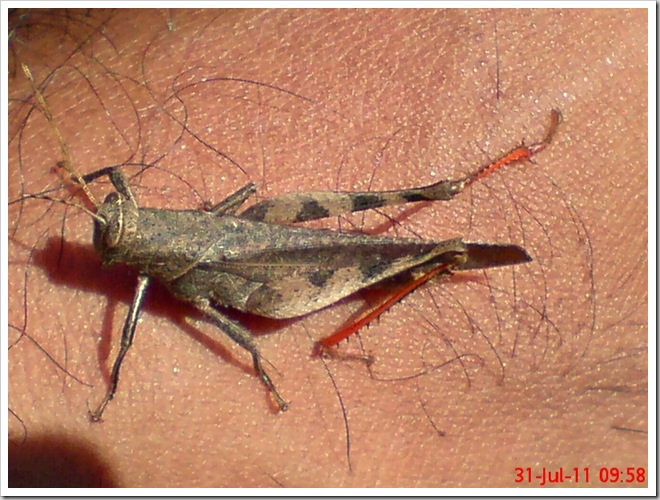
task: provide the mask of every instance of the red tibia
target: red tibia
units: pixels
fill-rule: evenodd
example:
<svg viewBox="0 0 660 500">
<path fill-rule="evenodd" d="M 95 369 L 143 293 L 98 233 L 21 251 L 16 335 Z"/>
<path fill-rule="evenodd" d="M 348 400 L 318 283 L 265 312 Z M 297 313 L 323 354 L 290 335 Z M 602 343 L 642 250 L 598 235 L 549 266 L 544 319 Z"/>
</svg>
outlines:
<svg viewBox="0 0 660 500">
<path fill-rule="evenodd" d="M 315 354 L 321 354 L 324 350 L 333 346 L 352 335 L 385 312 L 411 292 L 427 282 L 435 276 L 449 269 L 449 264 L 442 264 L 420 277 L 408 283 L 394 293 L 377 306 L 353 323 L 333 334 L 317 342 L 314 349 Z"/>
<path fill-rule="evenodd" d="M 440 273 L 448 270 L 449 264 L 444 264 L 433 269 L 426 274 L 402 287 L 379 305 L 348 326 L 329 336 L 317 342 L 314 349 L 315 354 L 321 354 L 324 349 L 332 347 L 355 333 L 360 329 L 378 317 L 407 295 Z M 476 171 L 465 179 L 466 187 L 500 169 L 515 162 L 526 160 L 539 153 L 550 144 L 562 117 L 559 110 L 552 109 L 550 125 L 542 141 L 527 146 L 523 144 L 517 147 L 490 164 Z"/>
<path fill-rule="evenodd" d="M 561 121 L 561 113 L 554 108 L 551 112 L 551 120 L 550 125 L 544 137 L 540 142 L 534 143 L 529 146 L 522 144 L 490 164 L 483 167 L 472 174 L 466 179 L 466 187 L 498 170 L 501 168 L 516 162 L 526 160 L 539 153 L 550 144 L 558 126 Z"/>
</svg>

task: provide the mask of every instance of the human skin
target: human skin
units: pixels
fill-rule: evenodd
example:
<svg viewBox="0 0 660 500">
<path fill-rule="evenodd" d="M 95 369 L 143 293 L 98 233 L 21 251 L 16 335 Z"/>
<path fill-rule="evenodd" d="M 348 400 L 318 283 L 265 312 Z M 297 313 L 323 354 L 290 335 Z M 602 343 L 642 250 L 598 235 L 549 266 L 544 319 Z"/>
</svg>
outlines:
<svg viewBox="0 0 660 500">
<path fill-rule="evenodd" d="M 147 300 L 134 345 L 124 364 L 118 392 L 99 424 L 90 424 L 86 411 L 102 399 L 135 281 L 134 272 L 103 269 L 91 248 L 91 222 L 86 214 L 36 199 L 9 208 L 9 404 L 10 470 L 22 477 L 40 477 L 38 456 L 76 457 L 79 479 L 65 462 L 57 470 L 85 484 L 133 487 L 515 487 L 515 468 L 591 469 L 590 486 L 598 486 L 599 467 L 647 467 L 647 70 L 646 11 L 583 10 L 209 11 L 32 11 L 15 34 L 15 76 L 10 82 L 10 106 L 9 200 L 63 185 L 51 168 L 62 158 L 53 131 L 37 112 L 26 118 L 31 88 L 18 65 L 28 64 L 38 83 L 57 68 L 44 93 L 76 167 L 85 172 L 128 161 L 149 163 L 168 155 L 133 182 L 136 196 L 143 206 L 189 208 L 220 200 L 252 180 L 263 197 L 299 190 L 376 190 L 415 186 L 462 175 L 525 140 L 529 143 L 542 138 L 553 107 L 565 116 L 552 145 L 530 163 L 502 170 L 453 201 L 386 213 L 402 216 L 398 235 L 440 240 L 454 237 L 521 244 L 531 252 L 534 263 L 428 283 L 361 333 L 365 352 L 374 356 L 373 379 L 362 362 L 310 357 L 313 341 L 335 330 L 360 304 L 359 299 L 279 326 L 242 317 L 259 334 L 258 342 L 277 387 L 291 406 L 280 414 L 251 369 L 248 355 L 194 312 L 157 287 Z M 189 136 L 177 141 L 182 128 L 162 111 L 164 107 L 183 121 L 182 106 L 166 98 L 188 82 L 193 86 L 183 92 L 189 129 L 235 162 L 231 162 Z M 351 219 L 363 228 L 388 228 L 387 219 L 377 215 Z M 28 335 L 73 375 L 95 387 L 86 387 L 54 366 Z M 360 352 L 360 342 L 339 346 L 343 353 Z M 92 189 L 101 200 L 111 188 L 100 183 Z M 271 85 L 234 81 L 201 81 L 224 76 Z M 63 254 L 58 243 L 65 217 Z"/>
</svg>

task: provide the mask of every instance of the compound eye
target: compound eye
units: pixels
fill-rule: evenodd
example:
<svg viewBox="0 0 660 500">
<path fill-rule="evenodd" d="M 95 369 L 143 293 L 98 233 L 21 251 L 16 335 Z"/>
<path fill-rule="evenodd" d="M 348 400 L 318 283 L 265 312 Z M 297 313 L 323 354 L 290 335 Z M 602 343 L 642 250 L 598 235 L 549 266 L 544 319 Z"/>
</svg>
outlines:
<svg viewBox="0 0 660 500">
<path fill-rule="evenodd" d="M 116 247 L 120 242 L 123 232 L 124 223 L 123 200 L 118 196 L 114 203 L 112 214 L 106 225 L 106 231 L 105 235 L 106 245 L 111 248 Z"/>
<path fill-rule="evenodd" d="M 117 246 L 121 240 L 124 229 L 124 208 L 124 199 L 117 193 L 110 193 L 105 199 L 103 203 L 97 212 L 97 216 L 103 221 L 97 220 L 95 223 L 95 245 L 99 245 L 107 248 L 113 248 Z"/>
</svg>

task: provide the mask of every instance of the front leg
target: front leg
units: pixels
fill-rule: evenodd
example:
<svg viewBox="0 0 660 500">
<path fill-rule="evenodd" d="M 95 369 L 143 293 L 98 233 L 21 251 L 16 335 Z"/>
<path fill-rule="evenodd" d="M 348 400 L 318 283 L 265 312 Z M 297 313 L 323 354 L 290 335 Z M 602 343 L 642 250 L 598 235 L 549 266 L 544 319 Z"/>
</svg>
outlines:
<svg viewBox="0 0 660 500">
<path fill-rule="evenodd" d="M 94 422 L 99 422 L 106 406 L 113 398 L 117 389 L 120 369 L 124 358 L 131 346 L 133 342 L 137 322 L 150 281 L 149 277 L 145 275 L 139 275 L 135 294 L 122 330 L 121 347 L 114 363 L 109 386 L 103 400 L 96 410 L 90 413 L 90 419 Z"/>
</svg>

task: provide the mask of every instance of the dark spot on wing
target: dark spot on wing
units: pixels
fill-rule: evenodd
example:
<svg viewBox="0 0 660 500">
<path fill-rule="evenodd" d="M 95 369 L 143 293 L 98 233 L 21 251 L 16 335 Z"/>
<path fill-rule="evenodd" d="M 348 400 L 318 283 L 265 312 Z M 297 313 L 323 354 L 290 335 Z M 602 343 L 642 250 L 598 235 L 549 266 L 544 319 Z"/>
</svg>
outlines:
<svg viewBox="0 0 660 500">
<path fill-rule="evenodd" d="M 302 203 L 302 207 L 298 212 L 294 220 L 296 222 L 302 222 L 310 220 L 322 219 L 330 216 L 330 211 L 318 202 L 314 200 L 310 199 Z"/>
<path fill-rule="evenodd" d="M 334 274 L 335 271 L 330 269 L 323 269 L 312 272 L 309 277 L 309 282 L 313 285 L 321 289 L 326 283 Z"/>
<path fill-rule="evenodd" d="M 391 262 L 384 260 L 379 259 L 375 261 L 364 262 L 360 266 L 360 271 L 363 277 L 363 282 L 368 282 L 382 275 L 390 266 Z"/>
</svg>

